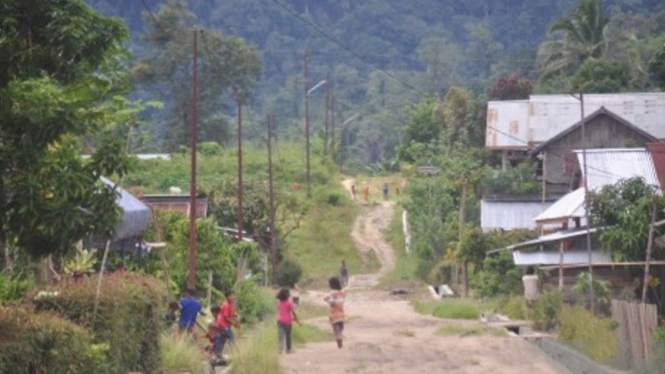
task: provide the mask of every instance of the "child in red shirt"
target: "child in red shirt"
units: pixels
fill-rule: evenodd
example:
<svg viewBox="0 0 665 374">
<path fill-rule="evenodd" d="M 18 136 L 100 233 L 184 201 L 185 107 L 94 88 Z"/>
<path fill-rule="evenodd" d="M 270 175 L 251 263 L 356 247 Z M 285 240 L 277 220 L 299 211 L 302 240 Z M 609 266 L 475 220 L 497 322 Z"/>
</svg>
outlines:
<svg viewBox="0 0 665 374">
<path fill-rule="evenodd" d="M 295 312 L 295 307 L 293 302 L 290 298 L 290 293 L 288 288 L 282 288 L 277 295 L 278 302 L 277 303 L 278 347 L 280 353 L 283 353 L 284 349 L 284 345 L 286 345 L 286 352 L 291 354 L 292 346 L 292 322 L 294 321 L 300 323 Z"/>
<path fill-rule="evenodd" d="M 221 305 L 221 310 L 217 318 L 217 326 L 219 330 L 219 336 L 217 340 L 216 351 L 217 357 L 223 358 L 222 354 L 227 341 L 234 345 L 235 339 L 232 326 L 236 325 L 236 316 L 234 304 L 235 298 L 235 294 L 232 290 L 225 293 L 226 301 Z"/>
</svg>

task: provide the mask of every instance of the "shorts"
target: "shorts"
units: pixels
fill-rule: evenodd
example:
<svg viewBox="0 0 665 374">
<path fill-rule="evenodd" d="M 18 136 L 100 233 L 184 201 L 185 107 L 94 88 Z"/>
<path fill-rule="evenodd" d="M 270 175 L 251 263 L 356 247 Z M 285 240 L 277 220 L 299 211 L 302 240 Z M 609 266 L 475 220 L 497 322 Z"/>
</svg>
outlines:
<svg viewBox="0 0 665 374">
<path fill-rule="evenodd" d="M 343 336 L 344 324 L 344 322 L 334 322 L 336 323 L 332 323 L 333 332 L 336 340 L 342 340 Z"/>
</svg>

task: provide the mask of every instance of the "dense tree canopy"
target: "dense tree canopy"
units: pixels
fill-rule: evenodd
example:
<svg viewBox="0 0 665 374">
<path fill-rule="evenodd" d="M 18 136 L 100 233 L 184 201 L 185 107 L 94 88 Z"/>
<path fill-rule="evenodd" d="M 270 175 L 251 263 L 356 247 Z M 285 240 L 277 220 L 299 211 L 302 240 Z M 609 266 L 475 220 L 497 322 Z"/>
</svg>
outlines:
<svg viewBox="0 0 665 374">
<path fill-rule="evenodd" d="M 118 218 L 114 189 L 100 182 L 100 176 L 122 176 L 129 165 L 123 155 L 124 144 L 122 138 L 112 137 L 110 131 L 114 124 L 127 124 L 130 103 L 118 96 L 128 88 L 123 69 L 124 52 L 121 43 L 128 38 L 128 31 L 120 20 L 99 15 L 79 0 L 65 0 L 56 2 L 15 0 L 4 3 L 0 10 L 0 62 L 3 68 L 0 74 L 0 146 L 0 243 L 5 243 L 5 239 L 35 255 L 68 251 L 73 243 L 88 235 L 95 234 L 111 235 Z M 99 141 L 89 160 L 81 160 L 83 138 L 94 134 Z"/>
</svg>

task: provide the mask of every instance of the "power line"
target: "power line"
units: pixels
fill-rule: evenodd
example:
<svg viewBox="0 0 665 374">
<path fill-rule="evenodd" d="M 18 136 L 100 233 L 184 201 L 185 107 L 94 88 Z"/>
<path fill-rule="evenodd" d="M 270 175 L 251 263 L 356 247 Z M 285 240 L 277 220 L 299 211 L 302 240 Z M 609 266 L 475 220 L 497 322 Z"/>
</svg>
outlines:
<svg viewBox="0 0 665 374">
<path fill-rule="evenodd" d="M 158 23 L 158 21 L 155 15 L 145 1 L 146 0 L 141 0 L 141 2 L 143 5 L 143 6 L 149 14 L 157 26 L 160 27 Z"/>
</svg>

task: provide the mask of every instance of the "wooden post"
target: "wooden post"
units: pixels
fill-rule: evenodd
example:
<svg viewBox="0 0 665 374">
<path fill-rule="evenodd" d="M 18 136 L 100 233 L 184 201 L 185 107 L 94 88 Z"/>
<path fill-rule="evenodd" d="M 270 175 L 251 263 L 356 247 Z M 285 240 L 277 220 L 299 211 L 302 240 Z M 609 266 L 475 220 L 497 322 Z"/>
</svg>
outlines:
<svg viewBox="0 0 665 374">
<path fill-rule="evenodd" d="M 563 291 L 564 281 L 564 270 L 563 266 L 564 254 L 564 242 L 562 241 L 561 240 L 559 249 L 560 253 L 559 269 L 558 278 L 558 288 L 560 292 Z"/>
<path fill-rule="evenodd" d="M 207 293 L 206 297 L 208 306 L 211 306 L 211 301 L 213 282 L 213 272 L 209 270 L 208 275 Z"/>
<path fill-rule="evenodd" d="M 642 304 L 646 303 L 646 300 L 649 278 L 651 257 L 654 229 L 656 217 L 657 200 L 658 196 L 653 196 L 654 200 L 652 205 L 651 214 L 651 222 L 649 228 L 648 239 L 646 253 L 646 261 L 642 293 Z"/>
<path fill-rule="evenodd" d="M 467 192 L 467 186 L 463 184 L 462 191 L 458 224 L 459 226 L 459 241 L 461 241 L 464 233 L 465 217 L 466 200 Z M 468 263 L 465 259 L 462 264 L 462 272 L 463 292 L 463 296 L 466 297 L 468 296 Z"/>
<path fill-rule="evenodd" d="M 542 167 L 542 201 L 543 205 L 546 201 L 547 191 L 547 184 L 546 180 L 547 176 L 547 155 L 546 157 L 547 152 L 545 151 L 543 152 Z"/>
</svg>

